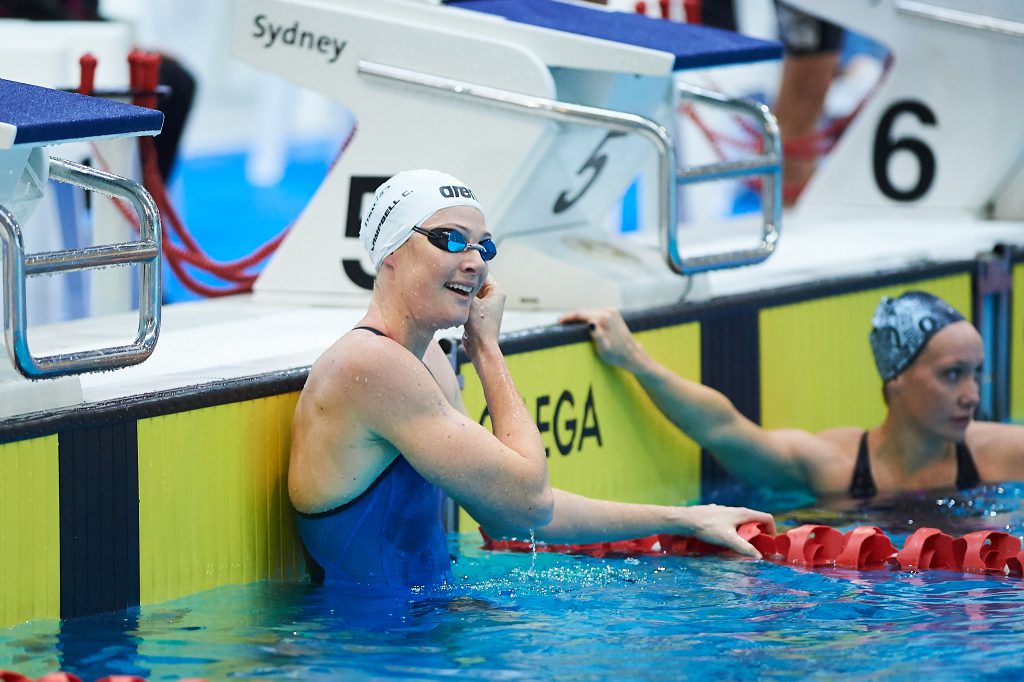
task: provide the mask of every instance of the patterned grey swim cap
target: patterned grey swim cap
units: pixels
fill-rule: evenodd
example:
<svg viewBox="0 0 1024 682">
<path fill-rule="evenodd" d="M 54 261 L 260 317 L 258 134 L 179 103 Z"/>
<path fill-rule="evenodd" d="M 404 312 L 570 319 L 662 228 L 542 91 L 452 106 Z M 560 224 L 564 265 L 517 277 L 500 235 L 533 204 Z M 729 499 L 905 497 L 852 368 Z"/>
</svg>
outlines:
<svg viewBox="0 0 1024 682">
<path fill-rule="evenodd" d="M 952 323 L 965 320 L 961 314 L 942 299 L 923 291 L 909 291 L 895 298 L 883 297 L 876 309 L 871 321 L 872 329 L 869 339 L 878 371 L 884 381 L 894 378 L 910 365 L 927 343 L 939 330 Z"/>
</svg>

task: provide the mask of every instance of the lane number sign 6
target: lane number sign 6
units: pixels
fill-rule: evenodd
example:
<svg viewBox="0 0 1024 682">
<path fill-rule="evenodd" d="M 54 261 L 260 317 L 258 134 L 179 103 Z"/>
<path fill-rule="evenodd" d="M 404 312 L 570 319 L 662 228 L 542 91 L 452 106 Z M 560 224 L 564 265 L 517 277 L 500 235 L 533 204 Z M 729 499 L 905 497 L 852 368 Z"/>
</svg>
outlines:
<svg viewBox="0 0 1024 682">
<path fill-rule="evenodd" d="M 894 137 L 893 132 L 897 119 L 908 116 L 913 117 L 919 124 L 927 126 L 934 126 L 938 123 L 935 114 L 922 102 L 911 100 L 904 100 L 895 103 L 887 109 L 881 118 L 875 135 L 873 151 L 873 168 L 875 181 L 881 192 L 887 197 L 895 201 L 908 202 L 918 200 L 928 192 L 934 182 L 936 171 L 936 158 L 930 147 L 921 139 L 908 135 Z M 913 158 L 918 168 L 916 183 L 909 187 L 899 187 L 892 181 L 890 163 L 895 155 L 900 152 L 905 152 Z"/>
</svg>

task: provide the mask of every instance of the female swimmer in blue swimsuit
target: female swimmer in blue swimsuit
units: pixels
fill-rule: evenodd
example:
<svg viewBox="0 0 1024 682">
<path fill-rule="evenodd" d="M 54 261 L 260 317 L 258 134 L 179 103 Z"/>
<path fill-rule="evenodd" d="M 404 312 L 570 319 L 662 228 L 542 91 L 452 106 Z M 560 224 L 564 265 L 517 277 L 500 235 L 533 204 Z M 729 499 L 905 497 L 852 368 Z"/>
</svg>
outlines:
<svg viewBox="0 0 1024 682">
<path fill-rule="evenodd" d="M 505 295 L 488 275 L 488 263 L 497 254 L 476 196 L 462 181 L 434 170 L 401 172 L 378 188 L 359 235 L 377 271 L 367 315 L 316 360 L 296 407 L 288 488 L 305 548 L 324 570 L 327 584 L 388 587 L 435 586 L 450 579 L 449 557 L 441 522 L 441 491 L 463 506 L 494 537 L 530 537 L 553 543 L 582 543 L 633 538 L 659 533 L 692 535 L 756 558 L 758 552 L 737 534 L 736 527 L 750 521 L 773 523 L 770 515 L 746 509 L 717 506 L 667 507 L 595 500 L 550 488 L 540 433 L 517 391 L 498 344 Z M 438 330 L 464 324 L 464 346 L 482 383 L 493 426 L 493 434 L 467 416 L 453 368 L 434 338 Z"/>
</svg>

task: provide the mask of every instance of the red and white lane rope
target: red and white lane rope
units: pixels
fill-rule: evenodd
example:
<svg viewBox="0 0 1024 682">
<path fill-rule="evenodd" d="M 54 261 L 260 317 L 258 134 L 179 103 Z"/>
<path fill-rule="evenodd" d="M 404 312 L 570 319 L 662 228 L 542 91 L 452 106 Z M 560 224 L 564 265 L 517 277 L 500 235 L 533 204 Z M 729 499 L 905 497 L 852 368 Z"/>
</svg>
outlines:
<svg viewBox="0 0 1024 682">
<path fill-rule="evenodd" d="M 844 534 L 830 526 L 807 524 L 778 535 L 771 535 L 764 524 L 748 523 L 738 528 L 738 533 L 759 551 L 764 559 L 778 563 L 807 567 L 836 567 L 863 570 L 890 569 L 908 571 L 945 570 L 1022 577 L 1024 573 L 1024 556 L 1019 538 L 1003 532 L 980 530 L 955 538 L 935 528 L 920 528 L 911 535 L 900 550 L 878 527 L 860 526 Z M 691 537 L 675 535 L 657 535 L 621 541 L 571 545 L 552 545 L 514 540 L 494 540 L 481 529 L 485 549 L 516 552 L 554 552 L 602 557 L 613 556 L 635 556 L 728 554 L 727 549 Z"/>
</svg>

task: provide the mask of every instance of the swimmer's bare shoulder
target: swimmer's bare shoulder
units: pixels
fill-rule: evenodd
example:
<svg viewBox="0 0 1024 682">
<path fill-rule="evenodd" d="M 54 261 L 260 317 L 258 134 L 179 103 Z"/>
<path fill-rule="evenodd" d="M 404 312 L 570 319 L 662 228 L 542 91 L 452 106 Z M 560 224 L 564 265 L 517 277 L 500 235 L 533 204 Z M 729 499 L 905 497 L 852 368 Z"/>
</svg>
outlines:
<svg viewBox="0 0 1024 682">
<path fill-rule="evenodd" d="M 1024 480 L 1024 426 L 984 421 L 972 421 L 965 434 L 965 442 L 972 454 L 981 479 L 987 482 L 1017 480 Z"/>
<path fill-rule="evenodd" d="M 378 435 L 375 423 L 384 414 L 400 421 L 408 394 L 417 394 L 416 388 L 428 382 L 437 390 L 423 366 L 411 353 L 390 339 L 358 330 L 346 334 L 325 351 L 313 365 L 297 404 L 293 422 L 291 456 L 289 471 L 289 493 L 293 503 L 301 511 L 314 511 L 318 508 L 344 503 L 362 492 L 397 455 L 397 450 Z"/>
<path fill-rule="evenodd" d="M 844 492 L 849 486 L 855 462 L 858 442 L 863 430 L 853 427 L 840 427 L 813 433 L 798 429 L 780 429 L 772 432 L 774 437 L 784 439 L 787 443 L 787 448 L 801 473 L 806 487 L 815 495 L 830 495 Z"/>
</svg>

